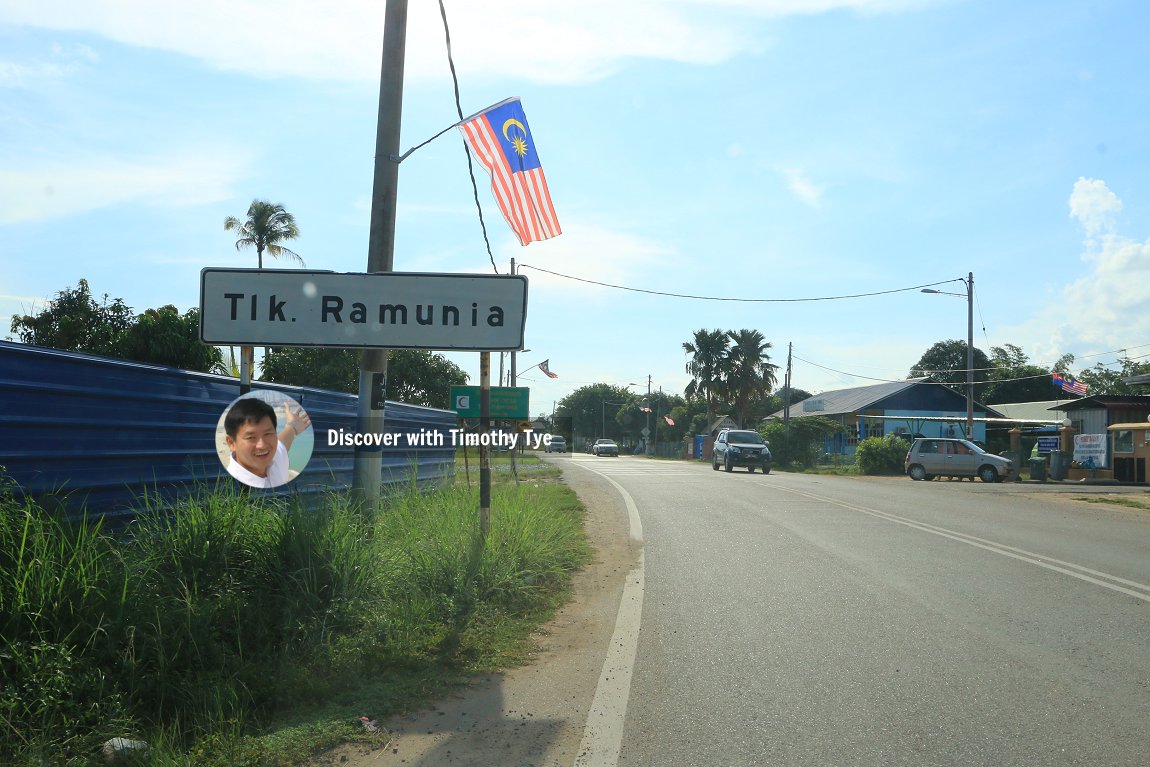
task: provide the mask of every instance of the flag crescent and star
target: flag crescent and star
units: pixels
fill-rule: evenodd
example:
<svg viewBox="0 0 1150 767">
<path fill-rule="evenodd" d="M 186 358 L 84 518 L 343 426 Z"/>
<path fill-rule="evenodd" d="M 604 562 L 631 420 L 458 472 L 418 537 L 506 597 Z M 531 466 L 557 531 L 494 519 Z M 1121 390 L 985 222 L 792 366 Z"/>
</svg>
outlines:
<svg viewBox="0 0 1150 767">
<path fill-rule="evenodd" d="M 561 231 L 528 123 L 519 98 L 509 98 L 461 121 L 458 125 L 469 148 L 491 175 L 493 193 L 502 213 L 522 245 L 557 236 Z"/>
</svg>

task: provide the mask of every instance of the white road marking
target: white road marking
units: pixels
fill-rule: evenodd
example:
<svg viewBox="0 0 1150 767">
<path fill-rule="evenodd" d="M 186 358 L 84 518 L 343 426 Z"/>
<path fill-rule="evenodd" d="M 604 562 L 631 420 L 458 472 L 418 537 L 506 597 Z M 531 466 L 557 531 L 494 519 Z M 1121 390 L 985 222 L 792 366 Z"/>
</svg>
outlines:
<svg viewBox="0 0 1150 767">
<path fill-rule="evenodd" d="M 887 521 L 906 526 L 1031 564 L 1146 601 L 1150 603 L 1150 586 L 1076 564 L 986 539 L 877 510 L 818 495 L 776 485 L 781 490 L 870 515 Z"/>
<path fill-rule="evenodd" d="M 623 735 L 623 730 L 637 650 L 645 585 L 643 552 L 640 548 L 636 565 L 626 578 L 614 630 L 593 699 L 574 765 L 578 767 L 617 767 Z M 643 542 L 642 525 L 635 502 L 629 493 L 615 481 L 596 469 L 583 467 L 600 475 L 614 486 L 623 498 L 628 514 L 631 540 L 642 546 Z"/>
</svg>

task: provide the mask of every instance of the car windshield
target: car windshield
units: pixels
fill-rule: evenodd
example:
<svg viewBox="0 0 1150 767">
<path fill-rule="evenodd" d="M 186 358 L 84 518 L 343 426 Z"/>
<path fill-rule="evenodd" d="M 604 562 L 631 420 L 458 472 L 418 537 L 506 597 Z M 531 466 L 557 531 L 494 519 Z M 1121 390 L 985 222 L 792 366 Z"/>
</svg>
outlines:
<svg viewBox="0 0 1150 767">
<path fill-rule="evenodd" d="M 757 432 L 751 431 L 732 431 L 728 433 L 727 440 L 730 443 L 741 443 L 762 444 L 763 440 Z"/>
</svg>

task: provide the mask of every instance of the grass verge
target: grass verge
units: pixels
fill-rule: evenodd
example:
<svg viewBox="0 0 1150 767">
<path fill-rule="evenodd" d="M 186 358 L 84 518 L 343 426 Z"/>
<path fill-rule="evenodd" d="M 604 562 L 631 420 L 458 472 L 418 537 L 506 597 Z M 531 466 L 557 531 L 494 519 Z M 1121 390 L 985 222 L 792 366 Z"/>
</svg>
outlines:
<svg viewBox="0 0 1150 767">
<path fill-rule="evenodd" d="M 293 765 L 340 741 L 375 738 L 356 721 L 359 716 L 383 717 L 415 706 L 466 680 L 469 673 L 521 663 L 532 655 L 531 633 L 564 601 L 571 573 L 588 559 L 579 500 L 549 469 L 526 469 L 518 481 L 508 472 L 493 472 L 490 534 L 478 538 L 478 476 L 430 493 L 408 487 L 387 497 L 378 510 L 358 508 L 337 494 L 312 509 L 252 497 L 229 484 L 207 489 L 171 509 L 146 506 L 127 530 L 106 531 L 97 519 L 70 526 L 0 486 L 0 701 L 0 764 L 13 765 L 97 765 L 100 744 L 114 736 L 146 740 L 151 750 L 138 763 L 203 767 Z M 520 456 L 520 469 L 538 462 L 533 456 Z"/>
</svg>

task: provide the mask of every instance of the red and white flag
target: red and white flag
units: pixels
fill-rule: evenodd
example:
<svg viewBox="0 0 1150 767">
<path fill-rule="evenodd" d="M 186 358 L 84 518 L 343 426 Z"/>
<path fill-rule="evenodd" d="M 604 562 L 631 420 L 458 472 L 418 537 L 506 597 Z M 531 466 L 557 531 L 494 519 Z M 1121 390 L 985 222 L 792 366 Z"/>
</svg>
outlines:
<svg viewBox="0 0 1150 767">
<path fill-rule="evenodd" d="M 523 245 L 557 236 L 561 231 L 536 149 L 519 98 L 510 98 L 462 121 L 458 125 L 470 149 L 491 174 L 493 193 L 503 215 Z"/>
<path fill-rule="evenodd" d="M 675 425 L 673 420 L 669 417 L 669 416 L 665 415 L 663 417 L 667 424 L 671 426 Z"/>
</svg>

